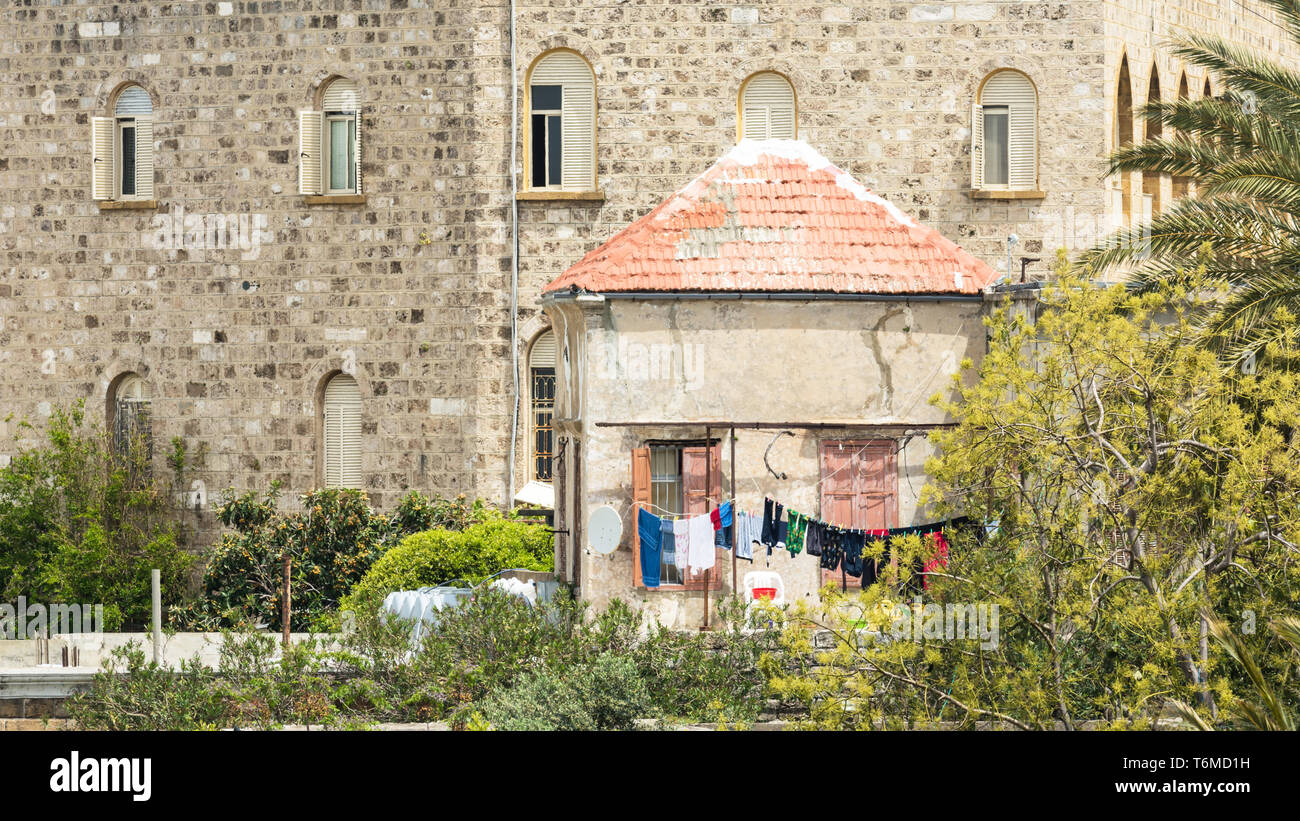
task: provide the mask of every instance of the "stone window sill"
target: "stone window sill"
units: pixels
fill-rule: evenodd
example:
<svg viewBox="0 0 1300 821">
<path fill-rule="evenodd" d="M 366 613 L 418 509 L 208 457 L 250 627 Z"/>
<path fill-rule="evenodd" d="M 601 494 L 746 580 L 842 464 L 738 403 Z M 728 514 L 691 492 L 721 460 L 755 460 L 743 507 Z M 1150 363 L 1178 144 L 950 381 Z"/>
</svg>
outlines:
<svg viewBox="0 0 1300 821">
<path fill-rule="evenodd" d="M 355 195 L 304 195 L 304 201 L 306 205 L 359 205 L 367 203 L 365 194 Z"/>
<path fill-rule="evenodd" d="M 158 200 L 100 200 L 96 202 L 101 211 L 110 210 L 157 210 L 158 206 Z"/>
<path fill-rule="evenodd" d="M 602 202 L 606 199 L 603 191 L 596 190 L 592 191 L 531 190 L 516 192 L 516 201 L 596 201 Z"/>
<path fill-rule="evenodd" d="M 1043 199 L 1047 196 L 1046 192 L 1034 190 L 1012 190 L 980 189 L 971 189 L 969 193 L 973 199 L 982 200 L 1022 200 Z"/>
</svg>

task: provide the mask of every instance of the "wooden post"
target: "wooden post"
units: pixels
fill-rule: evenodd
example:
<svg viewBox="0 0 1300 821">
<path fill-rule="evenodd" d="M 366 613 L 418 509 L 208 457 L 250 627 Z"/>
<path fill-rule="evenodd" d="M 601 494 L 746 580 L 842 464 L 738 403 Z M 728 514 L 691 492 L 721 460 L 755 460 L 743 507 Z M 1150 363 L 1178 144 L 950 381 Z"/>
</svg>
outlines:
<svg viewBox="0 0 1300 821">
<path fill-rule="evenodd" d="M 151 574 L 152 623 L 153 657 L 155 664 L 162 664 L 161 635 L 161 600 L 160 569 L 152 569 Z"/>
<path fill-rule="evenodd" d="M 731 553 L 732 575 L 732 596 L 738 595 L 737 571 L 737 556 L 738 544 L 736 538 L 737 509 L 735 501 L 736 497 L 735 490 L 736 486 L 735 473 L 735 426 L 730 428 L 730 487 L 733 498 L 733 522 L 731 528 L 731 534 L 732 548 Z"/>
<path fill-rule="evenodd" d="M 712 501 L 711 497 L 712 491 L 712 468 L 711 429 L 706 426 L 705 445 L 706 492 L 706 514 L 711 510 Z M 706 569 L 704 579 L 704 617 L 702 629 L 707 631 L 709 627 L 709 590 L 711 579 L 711 570 Z"/>
<path fill-rule="evenodd" d="M 290 644 L 291 626 L 291 562 L 287 551 L 283 556 L 283 587 L 282 610 L 283 646 L 287 652 Z"/>
</svg>

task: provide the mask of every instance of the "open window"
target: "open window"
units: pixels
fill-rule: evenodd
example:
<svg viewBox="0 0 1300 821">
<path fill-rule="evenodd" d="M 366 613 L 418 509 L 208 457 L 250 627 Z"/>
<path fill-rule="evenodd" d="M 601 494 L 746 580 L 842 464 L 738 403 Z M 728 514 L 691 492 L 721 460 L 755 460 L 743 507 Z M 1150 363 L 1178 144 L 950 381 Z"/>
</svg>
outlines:
<svg viewBox="0 0 1300 821">
<path fill-rule="evenodd" d="M 357 85 L 347 78 L 334 78 L 321 89 L 318 109 L 299 112 L 300 157 L 300 193 L 308 196 L 317 195 L 337 196 L 358 195 L 362 193 L 360 160 L 361 154 L 361 119 Z"/>
<path fill-rule="evenodd" d="M 140 85 L 130 84 L 118 91 L 114 98 L 111 117 L 92 117 L 92 198 L 101 201 L 148 201 L 154 198 L 153 127 L 153 110 L 151 97 Z"/>
<path fill-rule="evenodd" d="M 153 448 L 151 416 L 151 396 L 147 384 L 137 373 L 127 373 L 120 376 L 110 385 L 106 405 L 107 427 L 110 433 L 113 456 L 131 475 L 140 474 L 147 476 L 151 470 Z"/>
<path fill-rule="evenodd" d="M 1035 191 L 1038 186 L 1038 151 L 1036 127 L 1037 111 L 1036 89 L 1028 77 L 1019 71 L 1003 69 L 991 73 L 981 85 L 972 113 L 972 189 L 989 191 Z"/>
<path fill-rule="evenodd" d="M 362 488 L 361 455 L 361 421 L 362 407 L 360 391 L 355 379 L 348 374 L 340 373 L 332 377 L 325 386 L 321 414 L 322 443 L 321 447 L 323 485 L 330 488 Z"/>
<path fill-rule="evenodd" d="M 596 189 L 595 77 L 591 67 L 581 55 L 569 49 L 558 49 L 539 56 L 528 72 L 526 101 L 525 134 L 525 180 L 529 190 L 550 191 L 590 192 Z"/>
<path fill-rule="evenodd" d="M 797 139 L 797 117 L 795 92 L 789 80 L 783 75 L 774 71 L 764 71 L 753 74 L 742 83 L 739 95 L 739 139 Z"/>
<path fill-rule="evenodd" d="M 657 516 L 692 516 L 709 512 L 723 497 L 721 482 L 721 449 L 717 442 L 707 445 L 701 441 L 652 443 L 632 451 L 633 500 Z M 705 590 L 705 575 L 687 576 L 684 569 L 676 563 L 662 562 L 661 567 L 661 582 L 659 590 Z M 635 587 L 644 588 L 640 568 L 640 546 L 638 529 L 633 526 L 634 564 L 633 571 Z M 720 563 L 715 563 L 714 571 L 708 574 L 708 590 L 721 589 L 723 574 Z"/>
</svg>

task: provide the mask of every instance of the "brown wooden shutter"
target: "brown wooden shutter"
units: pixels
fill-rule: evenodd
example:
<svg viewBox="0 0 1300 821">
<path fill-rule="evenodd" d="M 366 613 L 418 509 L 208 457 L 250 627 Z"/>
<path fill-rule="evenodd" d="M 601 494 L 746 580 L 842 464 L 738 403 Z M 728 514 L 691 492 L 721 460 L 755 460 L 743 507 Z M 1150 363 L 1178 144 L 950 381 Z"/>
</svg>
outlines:
<svg viewBox="0 0 1300 821">
<path fill-rule="evenodd" d="M 633 571 L 635 587 L 644 589 L 640 564 L 639 519 L 639 510 L 643 507 L 650 511 L 651 495 L 651 460 L 649 448 L 634 448 L 631 453 L 633 499 L 631 528 L 632 532 Z"/>
<path fill-rule="evenodd" d="M 890 529 L 898 526 L 897 468 L 893 442 L 889 440 L 873 441 L 827 441 L 822 443 L 821 454 L 822 493 L 820 518 L 829 524 L 852 529 Z M 821 583 L 842 581 L 841 570 L 821 570 Z M 849 577 L 851 584 L 858 580 Z"/>
<path fill-rule="evenodd" d="M 689 516 L 703 514 L 718 506 L 717 502 L 722 498 L 721 487 L 721 450 L 719 445 L 707 447 L 689 447 L 682 450 L 682 476 L 685 514 Z M 722 583 L 721 560 L 715 560 L 715 566 L 709 577 L 709 589 L 720 589 Z M 687 576 L 684 587 L 689 590 L 704 590 L 704 577 Z"/>
</svg>

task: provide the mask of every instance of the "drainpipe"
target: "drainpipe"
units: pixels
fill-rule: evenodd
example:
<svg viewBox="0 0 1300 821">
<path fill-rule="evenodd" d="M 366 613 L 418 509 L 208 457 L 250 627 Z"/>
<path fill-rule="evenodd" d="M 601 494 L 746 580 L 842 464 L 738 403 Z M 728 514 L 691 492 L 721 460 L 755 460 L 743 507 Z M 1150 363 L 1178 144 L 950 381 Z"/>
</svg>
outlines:
<svg viewBox="0 0 1300 821">
<path fill-rule="evenodd" d="M 510 0 L 510 22 L 509 26 L 511 86 L 511 136 L 509 173 L 512 217 L 511 246 L 511 294 L 510 311 L 512 362 L 512 389 L 511 431 L 507 469 L 507 496 L 505 502 L 507 510 L 513 505 L 515 484 L 514 467 L 518 432 L 520 392 L 518 331 L 519 227 L 516 168 L 517 162 L 518 124 L 517 112 L 518 80 L 516 65 L 516 13 L 515 0 Z"/>
</svg>

